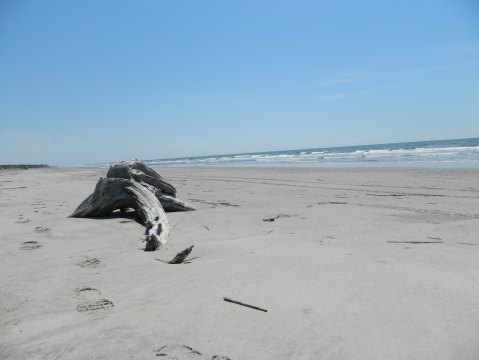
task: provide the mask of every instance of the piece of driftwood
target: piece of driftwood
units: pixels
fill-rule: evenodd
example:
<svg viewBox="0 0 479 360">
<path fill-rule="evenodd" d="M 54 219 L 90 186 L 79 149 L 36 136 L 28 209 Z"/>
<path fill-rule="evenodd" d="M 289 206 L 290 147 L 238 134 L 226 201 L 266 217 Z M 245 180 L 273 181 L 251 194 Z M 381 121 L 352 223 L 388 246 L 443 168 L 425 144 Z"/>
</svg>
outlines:
<svg viewBox="0 0 479 360">
<path fill-rule="evenodd" d="M 186 202 L 176 198 L 168 195 L 159 194 L 157 197 L 162 205 L 165 211 L 168 212 L 189 211 L 197 210 L 193 206 L 187 203 Z"/>
<path fill-rule="evenodd" d="M 139 161 L 133 160 L 117 162 L 111 166 L 107 174 L 107 178 L 119 178 L 132 179 L 146 187 L 156 196 L 161 203 L 163 208 L 166 212 L 189 211 L 196 210 L 193 206 L 181 200 L 176 198 L 176 188 L 165 180 L 155 171 Z"/>
<path fill-rule="evenodd" d="M 107 178 L 120 178 L 133 179 L 138 182 L 144 182 L 160 190 L 162 194 L 176 196 L 176 188 L 164 180 L 158 173 L 141 162 L 134 160 L 129 160 L 116 163 L 110 166 L 107 174 Z"/>
<path fill-rule="evenodd" d="M 166 243 L 169 237 L 170 227 L 165 211 L 188 211 L 196 209 L 187 203 L 176 198 L 176 191 L 175 187 L 162 178 L 158 173 L 141 162 L 134 160 L 120 162 L 112 165 L 107 174 L 107 178 L 101 178 L 98 182 L 94 192 L 82 202 L 70 216 L 75 217 L 97 217 L 106 216 L 117 210 L 123 212 L 130 208 L 135 210 L 146 227 L 145 251 L 154 251 Z"/>
<path fill-rule="evenodd" d="M 107 216 L 117 209 L 128 208 L 132 208 L 136 211 L 146 228 L 146 245 L 145 250 L 150 251 L 155 250 L 160 246 L 165 244 L 168 238 L 170 230 L 170 225 L 166 215 L 159 201 L 153 193 L 140 184 L 133 180 L 120 178 L 103 178 L 99 180 L 93 193 L 79 205 L 77 209 L 69 216 L 74 217 L 96 217 Z"/>
<path fill-rule="evenodd" d="M 258 307 L 248 304 L 244 303 L 234 300 L 224 297 L 224 301 L 237 304 L 240 305 L 254 309 L 265 312 L 267 312 L 267 310 L 262 308 Z"/>
<path fill-rule="evenodd" d="M 191 252 L 194 246 L 193 245 L 180 252 L 170 261 L 169 260 L 169 264 L 179 264 L 185 261 L 185 260 Z"/>
</svg>

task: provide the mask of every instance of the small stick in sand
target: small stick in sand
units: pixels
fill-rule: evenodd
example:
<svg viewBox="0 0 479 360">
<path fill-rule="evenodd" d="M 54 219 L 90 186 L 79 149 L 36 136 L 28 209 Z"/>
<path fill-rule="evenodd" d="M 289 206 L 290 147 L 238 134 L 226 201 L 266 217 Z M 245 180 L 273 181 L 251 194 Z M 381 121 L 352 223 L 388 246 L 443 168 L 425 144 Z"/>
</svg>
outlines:
<svg viewBox="0 0 479 360">
<path fill-rule="evenodd" d="M 264 218 L 263 221 L 268 222 L 272 222 L 274 221 L 280 217 L 280 215 L 278 215 L 278 216 L 270 218 Z"/>
<path fill-rule="evenodd" d="M 443 241 L 386 241 L 389 243 L 402 243 L 417 244 L 421 244 L 438 243 L 443 243 Z"/>
<path fill-rule="evenodd" d="M 244 303 L 234 300 L 224 297 L 224 301 L 233 303 L 247 307 L 261 311 L 266 312 L 268 311 L 265 309 L 260 308 L 255 306 Z"/>
<path fill-rule="evenodd" d="M 186 258 L 191 252 L 194 246 L 193 245 L 179 253 L 168 263 L 173 264 L 178 264 L 184 262 Z"/>
</svg>

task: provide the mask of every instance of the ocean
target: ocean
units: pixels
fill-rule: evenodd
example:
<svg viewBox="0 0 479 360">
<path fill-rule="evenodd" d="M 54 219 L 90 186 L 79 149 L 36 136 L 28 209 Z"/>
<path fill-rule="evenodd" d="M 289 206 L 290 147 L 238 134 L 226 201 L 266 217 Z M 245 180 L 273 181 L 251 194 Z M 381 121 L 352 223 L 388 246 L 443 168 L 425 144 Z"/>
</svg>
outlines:
<svg viewBox="0 0 479 360">
<path fill-rule="evenodd" d="M 367 145 L 277 151 L 203 156 L 178 158 L 143 160 L 147 165 L 176 166 L 249 166 L 272 167 L 400 167 L 469 168 L 479 168 L 479 138 L 469 138 L 465 139 L 457 139 L 430 141 Z"/>
</svg>

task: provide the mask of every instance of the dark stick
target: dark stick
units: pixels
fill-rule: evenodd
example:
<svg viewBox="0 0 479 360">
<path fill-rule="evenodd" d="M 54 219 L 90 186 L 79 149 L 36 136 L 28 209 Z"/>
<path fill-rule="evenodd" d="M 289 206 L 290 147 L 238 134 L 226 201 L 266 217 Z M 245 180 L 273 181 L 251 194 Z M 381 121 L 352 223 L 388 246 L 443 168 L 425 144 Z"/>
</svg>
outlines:
<svg viewBox="0 0 479 360">
<path fill-rule="evenodd" d="M 177 254 L 169 263 L 172 264 L 178 264 L 184 262 L 186 258 L 191 252 L 194 246 L 193 245 L 188 248 Z"/>
<path fill-rule="evenodd" d="M 278 216 L 270 218 L 266 218 L 262 220 L 264 221 L 267 222 L 272 222 L 279 218 L 280 216 L 279 214 Z"/>
<path fill-rule="evenodd" d="M 268 311 L 265 309 L 260 308 L 255 306 L 244 303 L 234 300 L 224 297 L 224 301 L 233 303 L 247 307 L 261 311 L 266 312 Z"/>
<path fill-rule="evenodd" d="M 443 243 L 443 241 L 386 241 L 389 243 L 404 243 L 417 244 L 421 244 L 438 243 Z"/>
</svg>

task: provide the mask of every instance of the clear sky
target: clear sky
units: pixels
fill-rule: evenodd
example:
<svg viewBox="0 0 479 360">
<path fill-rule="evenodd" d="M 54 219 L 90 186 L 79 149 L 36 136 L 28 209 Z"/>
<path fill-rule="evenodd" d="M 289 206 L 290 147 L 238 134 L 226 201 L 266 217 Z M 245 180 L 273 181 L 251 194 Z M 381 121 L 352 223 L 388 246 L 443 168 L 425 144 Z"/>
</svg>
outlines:
<svg viewBox="0 0 479 360">
<path fill-rule="evenodd" d="M 479 0 L 372 0 L 342 1 L 190 0 L 112 1 L 88 0 L 76 1 L 54 0 L 0 0 L 0 163 L 42 163 L 65 165 L 115 161 L 130 158 L 147 159 L 201 155 L 468 137 L 479 137 Z"/>
</svg>

